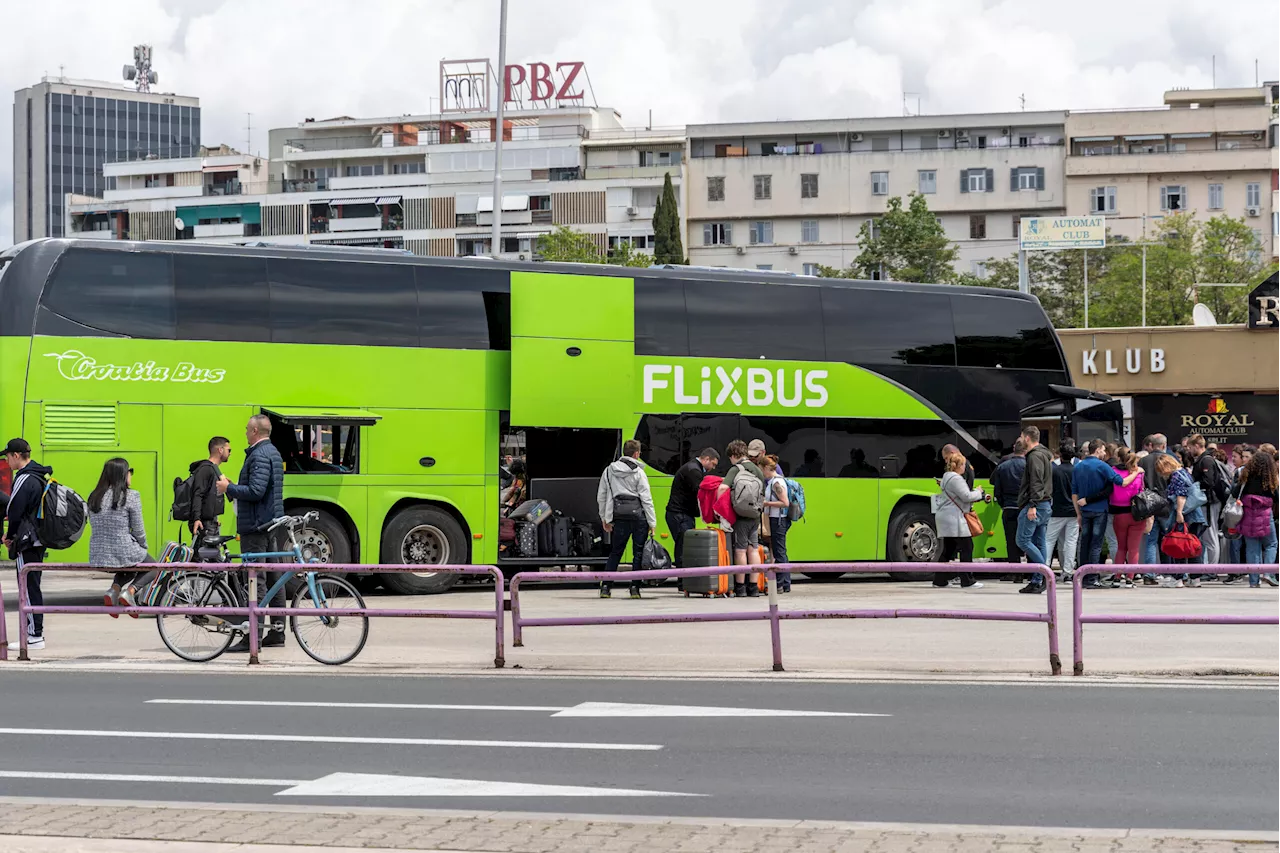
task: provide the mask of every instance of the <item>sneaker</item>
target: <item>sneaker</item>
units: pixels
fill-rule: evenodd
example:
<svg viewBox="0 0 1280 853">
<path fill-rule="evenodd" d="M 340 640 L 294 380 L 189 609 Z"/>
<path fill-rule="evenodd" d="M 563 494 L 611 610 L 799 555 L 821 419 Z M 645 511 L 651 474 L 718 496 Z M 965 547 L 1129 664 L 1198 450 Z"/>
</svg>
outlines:
<svg viewBox="0 0 1280 853">
<path fill-rule="evenodd" d="M 760 592 L 756 583 L 752 582 L 747 583 L 745 592 L 747 597 L 760 597 Z"/>
<path fill-rule="evenodd" d="M 1095 580 L 1090 581 L 1086 581 L 1083 585 L 1083 589 L 1090 589 L 1095 590 L 1105 588 L 1102 584 Z"/>
<path fill-rule="evenodd" d="M 1261 579 L 1263 583 L 1265 583 L 1270 587 L 1280 587 L 1280 579 L 1273 575 L 1263 575 Z"/>
<path fill-rule="evenodd" d="M 1198 588 L 1202 586 L 1202 580 L 1198 577 L 1192 577 L 1189 581 L 1187 585 L 1193 588 Z"/>
<path fill-rule="evenodd" d="M 780 586 L 779 593 L 782 594 L 786 594 L 791 593 L 792 589 L 790 582 Z"/>
<path fill-rule="evenodd" d="M 286 645 L 285 635 L 283 630 L 277 630 L 272 628 L 262 640 L 260 644 L 260 648 L 277 647 L 282 647 Z"/>
<path fill-rule="evenodd" d="M 967 585 L 961 583 L 961 588 L 966 589 L 980 589 L 984 587 L 983 583 L 976 581 L 972 583 Z"/>
<path fill-rule="evenodd" d="M 1148 586 L 1159 586 L 1160 584 L 1159 580 L 1155 578 L 1149 577 L 1143 577 L 1143 585 Z"/>
<path fill-rule="evenodd" d="M 599 590 L 599 597 L 603 599 L 611 598 L 611 587 L 605 583 L 601 583 Z"/>
<path fill-rule="evenodd" d="M 739 584 L 735 583 L 732 593 L 733 597 L 745 597 L 747 594 L 745 584 Z"/>
<path fill-rule="evenodd" d="M 1046 586 L 1043 584 L 1029 583 L 1019 590 L 1019 593 L 1026 594 L 1040 594 L 1045 592 Z"/>
<path fill-rule="evenodd" d="M 1227 575 L 1225 579 L 1222 581 L 1224 585 L 1232 585 L 1238 583 L 1242 579 L 1241 575 L 1231 574 L 1233 575 Z"/>
<path fill-rule="evenodd" d="M 235 654 L 247 653 L 250 651 L 248 635 L 241 635 L 241 639 L 227 647 L 226 653 Z"/>
<path fill-rule="evenodd" d="M 103 595 L 103 605 L 109 607 L 116 607 L 119 603 L 119 593 L 114 587 Z M 109 613 L 110 617 L 114 619 L 119 619 L 119 613 Z"/>
<path fill-rule="evenodd" d="M 1169 577 L 1160 584 L 1166 588 L 1183 588 L 1184 584 L 1182 580 L 1177 578 Z"/>
<path fill-rule="evenodd" d="M 1129 578 L 1125 578 L 1120 581 L 1120 587 L 1127 589 L 1133 589 L 1135 586 L 1134 582 Z"/>
<path fill-rule="evenodd" d="M 38 637 L 28 636 L 27 641 L 27 646 L 28 650 L 39 650 L 45 648 L 45 641 L 43 637 Z M 20 641 L 11 641 L 8 646 L 9 651 L 17 652 L 21 650 L 21 645 Z"/>
<path fill-rule="evenodd" d="M 120 593 L 117 598 L 120 605 L 126 607 L 133 607 L 137 606 L 135 599 L 136 593 L 136 589 L 131 586 Z M 140 614 L 134 613 L 130 613 L 130 617 L 134 619 L 138 619 Z"/>
<path fill-rule="evenodd" d="M 629 587 L 629 594 L 631 599 L 642 599 L 641 590 L 639 585 L 634 584 Z"/>
</svg>

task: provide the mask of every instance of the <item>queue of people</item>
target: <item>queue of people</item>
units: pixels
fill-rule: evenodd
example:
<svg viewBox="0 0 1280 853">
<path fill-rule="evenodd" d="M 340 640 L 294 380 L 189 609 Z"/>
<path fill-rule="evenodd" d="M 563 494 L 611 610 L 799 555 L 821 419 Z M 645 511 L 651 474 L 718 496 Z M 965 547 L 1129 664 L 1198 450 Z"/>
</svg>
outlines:
<svg viewBox="0 0 1280 853">
<path fill-rule="evenodd" d="M 193 536 L 218 534 L 227 496 L 236 501 L 237 523 L 244 552 L 280 551 L 279 544 L 267 541 L 266 524 L 283 515 L 283 459 L 270 441 L 271 422 L 266 415 L 254 415 L 246 425 L 247 457 L 235 484 L 220 469 L 230 459 L 231 441 L 220 435 L 208 440 L 208 457 L 190 464 L 188 480 L 175 483 L 175 499 L 185 502 L 182 513 Z M 150 550 L 143 522 L 144 509 L 140 492 L 132 488 L 133 469 L 126 458 L 114 457 L 105 461 L 97 483 L 86 499 L 89 534 L 89 566 L 113 572 L 112 582 L 102 596 L 105 605 L 133 607 L 156 574 L 145 567 L 157 563 Z M 4 542 L 19 568 L 44 562 L 47 550 L 36 534 L 36 516 L 45 486 L 54 470 L 33 460 L 30 444 L 20 437 L 9 440 L 3 453 L 14 477 L 4 515 Z M 29 614 L 26 627 L 28 650 L 45 648 L 43 614 Z M 43 605 L 42 572 L 30 570 L 26 576 L 26 594 L 31 605 Z M 262 642 L 263 647 L 284 645 L 283 618 L 273 618 L 273 629 Z M 227 651 L 249 651 L 247 637 Z M 284 606 L 283 593 L 275 606 Z"/>
</svg>

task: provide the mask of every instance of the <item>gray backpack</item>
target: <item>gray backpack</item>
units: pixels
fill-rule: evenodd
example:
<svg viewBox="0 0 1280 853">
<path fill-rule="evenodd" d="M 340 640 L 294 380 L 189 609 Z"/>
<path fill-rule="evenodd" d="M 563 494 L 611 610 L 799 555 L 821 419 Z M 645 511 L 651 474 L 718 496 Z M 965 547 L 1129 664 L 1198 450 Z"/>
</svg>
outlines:
<svg viewBox="0 0 1280 853">
<path fill-rule="evenodd" d="M 760 518 L 762 514 L 764 498 L 764 485 L 761 479 L 756 476 L 744 466 L 738 464 L 738 472 L 734 479 L 730 495 L 732 507 L 736 515 L 743 518 Z"/>
</svg>

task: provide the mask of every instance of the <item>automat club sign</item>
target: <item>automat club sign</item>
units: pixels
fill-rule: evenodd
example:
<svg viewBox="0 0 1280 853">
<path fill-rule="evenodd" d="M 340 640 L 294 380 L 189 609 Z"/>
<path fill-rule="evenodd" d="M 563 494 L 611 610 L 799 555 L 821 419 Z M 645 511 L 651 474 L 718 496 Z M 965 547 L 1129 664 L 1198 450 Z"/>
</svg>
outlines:
<svg viewBox="0 0 1280 853">
<path fill-rule="evenodd" d="M 222 368 L 202 368 L 190 362 L 179 362 L 171 366 L 157 364 L 154 360 L 138 361 L 128 364 L 99 363 L 95 358 L 75 349 L 71 349 L 58 353 L 43 353 L 44 357 L 56 359 L 57 369 L 62 378 L 72 381 L 92 380 L 105 381 L 219 383 L 225 378 L 226 370 Z"/>
</svg>

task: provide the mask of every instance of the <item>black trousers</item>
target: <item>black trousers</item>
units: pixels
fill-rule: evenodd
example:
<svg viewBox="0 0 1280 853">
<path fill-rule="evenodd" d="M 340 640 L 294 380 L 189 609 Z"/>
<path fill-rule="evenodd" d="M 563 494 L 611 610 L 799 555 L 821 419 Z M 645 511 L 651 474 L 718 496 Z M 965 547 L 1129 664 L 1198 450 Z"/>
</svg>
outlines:
<svg viewBox="0 0 1280 853">
<path fill-rule="evenodd" d="M 964 563 L 971 563 L 973 559 L 973 542 L 971 537 L 942 537 L 943 551 L 941 558 L 941 562 L 949 562 L 958 556 L 960 561 Z M 941 587 L 947 585 L 951 579 L 959 575 L 961 586 L 966 587 L 971 585 L 976 581 L 972 573 L 938 572 L 934 576 L 933 585 Z"/>
<path fill-rule="evenodd" d="M 250 553 L 282 552 L 287 549 L 282 531 L 240 534 L 241 554 Z M 282 608 L 286 606 L 286 592 L 283 584 L 266 606 Z M 263 571 L 260 573 L 260 583 L 265 584 L 264 591 L 277 581 L 283 573 Z M 252 559 L 248 562 L 263 563 L 275 563 L 284 561 L 284 558 L 266 558 Z M 283 625 L 284 616 L 273 616 L 270 621 L 274 625 Z"/>
<path fill-rule="evenodd" d="M 610 550 L 605 567 L 605 572 L 616 572 L 628 542 L 632 544 L 632 570 L 639 570 L 644 546 L 646 542 L 649 530 L 647 522 L 643 518 L 635 520 L 627 519 L 614 519 L 611 537 Z M 610 584 L 605 582 L 606 587 Z"/>
<path fill-rule="evenodd" d="M 665 514 L 665 519 L 674 541 L 674 563 L 676 567 L 683 568 L 683 542 L 684 534 L 695 527 L 695 520 L 693 516 L 679 513 L 668 510 Z"/>
<path fill-rule="evenodd" d="M 1019 513 L 1019 509 L 1015 507 L 1002 507 L 1002 523 L 1006 544 L 1007 556 L 1005 562 L 1010 563 L 1020 563 L 1024 555 L 1016 541 Z"/>
<path fill-rule="evenodd" d="M 41 585 L 42 577 L 42 571 L 29 571 L 26 577 L 26 589 L 29 606 L 43 606 L 44 602 Z M 21 580 L 21 568 L 25 565 L 44 563 L 46 549 L 41 547 L 26 550 L 18 554 L 16 564 L 18 570 L 19 580 Z M 29 614 L 26 629 L 28 637 L 43 637 L 44 614 Z"/>
</svg>

